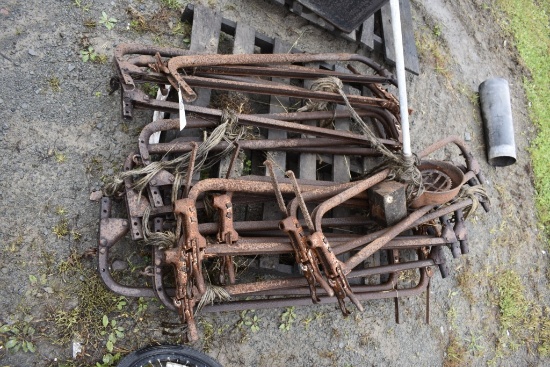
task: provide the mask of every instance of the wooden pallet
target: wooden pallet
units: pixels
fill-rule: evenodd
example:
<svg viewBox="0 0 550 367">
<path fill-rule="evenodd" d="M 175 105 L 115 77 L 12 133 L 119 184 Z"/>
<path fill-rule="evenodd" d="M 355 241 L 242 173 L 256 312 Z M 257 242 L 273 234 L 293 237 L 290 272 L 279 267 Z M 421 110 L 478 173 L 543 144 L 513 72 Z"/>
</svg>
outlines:
<svg viewBox="0 0 550 367">
<path fill-rule="evenodd" d="M 243 22 L 235 22 L 222 17 L 219 13 L 211 9 L 198 5 L 188 4 L 182 15 L 182 20 L 192 24 L 190 50 L 200 53 L 217 53 L 220 46 L 220 39 L 232 37 L 231 53 L 235 54 L 250 53 L 277 53 L 302 52 L 277 38 L 268 37 L 258 32 Z M 315 180 L 319 179 L 318 169 L 320 164 L 316 154 L 300 154 L 296 164 L 287 152 L 271 152 L 270 157 L 277 167 L 275 174 L 282 177 L 287 169 L 294 169 L 298 178 L 303 179 Z M 320 159 L 333 165 L 332 172 L 321 178 L 336 182 L 346 182 L 350 180 L 350 167 L 361 174 L 363 170 L 364 162 L 350 162 L 348 158 L 341 156 L 325 156 Z M 272 113 L 285 112 L 293 102 L 288 97 L 274 96 L 250 96 L 265 100 L 265 110 L 255 112 Z M 246 220 L 270 220 L 283 219 L 275 202 L 264 203 L 263 208 L 245 214 Z M 259 260 L 257 265 L 262 269 L 273 270 L 286 273 L 295 273 L 299 271 L 297 267 L 281 263 L 278 256 L 262 256 Z M 252 174 L 267 174 L 262 166 L 265 156 L 260 152 L 252 152 L 248 158 L 252 163 Z M 207 106 L 210 102 L 211 94 L 209 90 L 199 90 L 196 105 Z M 279 130 L 269 130 L 262 133 L 270 139 L 287 139 L 287 132 Z M 225 177 L 228 169 L 228 158 L 220 163 L 214 174 L 220 177 Z M 243 172 L 243 160 L 237 160 L 230 177 L 240 176 Z M 336 129 L 349 130 L 349 118 L 335 121 Z M 343 72 L 344 68 L 337 68 L 333 65 L 324 63 L 314 66 Z M 378 264 L 378 255 L 368 260 L 371 265 Z M 273 78 L 276 82 L 290 83 L 290 80 Z M 368 88 L 363 91 L 357 91 L 358 94 L 367 94 Z M 308 86 L 309 81 L 304 81 L 304 86 Z M 334 213 L 340 216 L 348 213 Z M 317 124 L 314 120 L 308 124 Z"/>
<path fill-rule="evenodd" d="M 312 23 L 336 35 L 363 46 L 369 51 L 377 51 L 382 52 L 386 61 L 389 65 L 394 66 L 396 61 L 394 46 L 394 40 L 391 25 L 391 14 L 389 2 L 372 16 L 365 20 L 362 25 L 355 30 L 349 33 L 342 32 L 310 10 L 301 5 L 299 2 L 291 0 L 271 0 L 271 2 L 284 6 L 290 11 L 306 19 Z M 402 30 L 405 65 L 406 70 L 415 75 L 419 75 L 420 69 L 415 41 L 410 2 L 409 0 L 400 0 Z"/>
</svg>

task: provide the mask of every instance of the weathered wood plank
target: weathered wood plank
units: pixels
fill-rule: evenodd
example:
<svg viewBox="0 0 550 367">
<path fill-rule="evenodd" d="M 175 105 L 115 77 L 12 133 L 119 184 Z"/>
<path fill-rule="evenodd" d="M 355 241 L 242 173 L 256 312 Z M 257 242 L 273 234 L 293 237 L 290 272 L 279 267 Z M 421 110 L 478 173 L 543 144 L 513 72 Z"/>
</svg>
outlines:
<svg viewBox="0 0 550 367">
<path fill-rule="evenodd" d="M 405 66 L 407 70 L 416 75 L 419 75 L 420 69 L 418 58 L 417 48 L 416 47 L 414 30 L 412 16 L 410 2 L 409 0 L 400 0 L 403 39 L 405 60 Z"/>
<path fill-rule="evenodd" d="M 276 176 L 283 177 L 286 169 L 286 152 L 272 152 L 269 156 L 275 163 L 274 172 Z M 275 113 L 286 112 L 290 104 L 289 98 L 280 96 L 271 96 L 270 103 L 270 113 Z M 264 203 L 263 212 L 263 220 L 271 220 L 282 219 L 282 215 L 276 203 L 274 202 Z M 260 268 L 277 269 L 282 271 L 284 267 L 279 264 L 279 258 L 276 254 L 275 256 L 262 256 L 260 259 Z M 275 37 L 273 53 L 287 53 L 292 46 Z M 286 139 L 287 135 L 286 131 L 272 130 L 268 130 L 268 139 Z M 272 78 L 273 81 L 284 83 L 289 83 L 290 79 Z M 288 268 L 285 272 L 291 272 L 293 268 Z"/>
<path fill-rule="evenodd" d="M 401 20 L 405 69 L 417 76 L 419 73 L 419 68 L 418 57 L 415 42 L 411 11 L 409 0 L 400 0 Z M 395 66 L 396 57 L 395 50 L 395 41 L 393 35 L 391 20 L 391 9 L 389 3 L 382 7 L 381 11 L 383 36 L 384 40 L 384 48 L 385 58 L 388 63 Z"/>
<path fill-rule="evenodd" d="M 194 52 L 201 53 L 217 53 L 221 28 L 222 18 L 220 13 L 200 5 L 196 5 L 194 8 L 191 41 L 189 49 Z M 197 91 L 197 100 L 192 103 L 192 104 L 200 106 L 208 106 L 211 95 L 211 90 L 200 88 Z"/>
<path fill-rule="evenodd" d="M 254 52 L 255 30 L 251 27 L 241 22 L 236 25 L 233 49 L 233 54 L 251 54 Z M 231 159 L 231 155 L 223 158 L 220 163 L 219 170 L 219 177 L 226 177 Z M 237 158 L 231 173 L 231 177 L 237 177 L 242 175 L 243 167 L 243 160 L 237 157 Z"/>
<path fill-rule="evenodd" d="M 370 51 L 374 50 L 374 15 L 373 15 L 363 22 L 363 24 L 361 28 L 360 37 L 360 43 L 362 44 Z"/>
<path fill-rule="evenodd" d="M 309 153 L 303 153 L 300 155 L 299 166 L 299 172 L 298 177 L 302 179 L 307 179 L 316 180 L 316 155 Z M 313 81 L 313 80 L 304 80 L 304 87 L 310 89 Z M 303 124 L 313 126 L 318 126 L 317 121 L 304 121 Z M 320 64 L 316 63 L 309 63 L 305 65 L 313 68 L 318 68 Z M 307 138 L 308 136 L 304 134 L 300 136 L 303 138 Z"/>
</svg>

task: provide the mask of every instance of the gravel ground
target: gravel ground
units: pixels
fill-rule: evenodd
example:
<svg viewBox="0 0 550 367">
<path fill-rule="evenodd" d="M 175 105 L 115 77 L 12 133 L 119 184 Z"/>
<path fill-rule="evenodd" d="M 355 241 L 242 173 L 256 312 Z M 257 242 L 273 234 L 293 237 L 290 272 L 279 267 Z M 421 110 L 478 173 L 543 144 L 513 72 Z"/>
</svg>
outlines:
<svg viewBox="0 0 550 367">
<path fill-rule="evenodd" d="M 118 93 L 108 95 L 108 82 L 113 74 L 110 63 L 83 62 L 79 51 L 91 48 L 110 59 L 115 44 L 131 41 L 168 44 L 185 48 L 187 36 L 173 33 L 177 20 L 177 11 L 162 11 L 161 1 L 54 0 L 32 1 L 3 0 L 0 4 L 0 157 L 3 168 L 0 178 L 0 322 L 12 331 L 0 333 L 0 365 L 5 366 L 91 366 L 107 355 L 106 339 L 121 326 L 113 352 L 125 353 L 151 343 L 179 342 L 177 316 L 166 311 L 155 300 L 122 300 L 102 289 L 94 272 L 96 261 L 90 250 L 96 246 L 98 225 L 98 203 L 89 200 L 91 192 L 101 189 L 105 178 L 120 170 L 124 157 L 134 148 L 137 134 L 151 117 L 141 113 L 131 124 L 121 120 Z M 431 324 L 424 323 L 425 295 L 400 300 L 402 324 L 394 324 L 393 300 L 368 301 L 364 314 L 355 312 L 346 319 L 332 306 L 296 308 L 296 319 L 287 332 L 279 330 L 284 310 L 279 309 L 209 315 L 199 318 L 203 339 L 193 346 L 206 351 L 226 366 L 361 366 L 370 365 L 417 366 L 452 365 L 450 341 L 458 341 L 463 365 L 484 365 L 495 358 L 499 324 L 498 294 L 493 283 L 503 269 L 511 269 L 518 273 L 525 287 L 527 299 L 541 305 L 550 304 L 546 276 L 548 262 L 543 242 L 538 238 L 528 146 L 536 130 L 528 119 L 528 109 L 521 83 L 524 74 L 511 41 L 501 30 L 498 14 L 481 1 L 415 0 L 412 4 L 417 42 L 422 51 L 420 76 L 408 76 L 412 126 L 413 150 L 417 151 L 438 139 L 451 135 L 466 137 L 489 180 L 488 191 L 492 201 L 492 211 L 487 214 L 479 210 L 468 224 L 471 254 L 453 261 L 447 250 L 452 276 L 443 280 L 437 272 L 431 286 Z M 357 47 L 309 25 L 304 20 L 262 0 L 204 1 L 205 5 L 221 10 L 228 19 L 244 20 L 264 34 L 278 37 L 306 51 L 355 52 Z M 514 166 L 495 169 L 487 165 L 481 120 L 475 96 L 479 83 L 492 76 L 502 76 L 510 82 L 518 159 Z M 506 351 L 506 357 L 495 361 L 498 366 L 549 365 L 549 359 L 541 359 L 528 339 L 526 344 Z M 129 29 L 128 5 L 155 22 L 155 31 L 139 33 Z M 140 272 L 139 249 L 123 259 L 127 271 Z M 72 341 L 82 342 L 84 357 L 72 361 Z M 112 31 L 98 23 L 103 13 L 118 20 Z M 21 348 L 37 349 L 33 352 L 6 351 L 10 335 Z M 240 322 L 250 320 L 257 316 L 259 332 Z M 438 158 L 458 157 L 455 150 L 444 150 Z M 117 322 L 116 326 L 102 327 L 103 315 Z"/>
</svg>

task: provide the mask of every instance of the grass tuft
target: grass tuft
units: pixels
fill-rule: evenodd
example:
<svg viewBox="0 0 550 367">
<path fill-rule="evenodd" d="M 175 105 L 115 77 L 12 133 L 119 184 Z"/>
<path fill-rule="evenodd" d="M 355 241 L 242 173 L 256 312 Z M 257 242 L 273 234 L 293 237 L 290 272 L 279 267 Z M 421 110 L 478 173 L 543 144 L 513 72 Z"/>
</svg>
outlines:
<svg viewBox="0 0 550 367">
<path fill-rule="evenodd" d="M 537 136 L 531 145 L 531 153 L 535 178 L 535 185 L 537 192 L 537 203 L 540 222 L 548 229 L 550 226 L 550 110 L 550 104 L 550 44 L 549 19 L 550 1 L 497 0 L 497 4 L 510 20 L 505 27 L 514 37 L 514 42 L 524 65 L 530 73 L 529 77 L 524 77 L 524 88 L 530 104 L 529 112 L 531 119 L 539 129 Z"/>
<path fill-rule="evenodd" d="M 548 330 L 549 323 L 543 318 L 541 307 L 535 302 L 528 300 L 526 296 L 526 291 L 518 274 L 512 270 L 504 270 L 496 273 L 492 278 L 492 283 L 496 290 L 498 295 L 499 319 L 499 331 L 495 356 L 497 359 L 503 357 L 525 345 L 529 347 L 535 346 L 540 351 L 544 353 L 550 352 L 550 334 Z"/>
<path fill-rule="evenodd" d="M 458 367 L 466 365 L 467 355 L 467 350 L 463 343 L 453 334 L 451 334 L 449 340 L 446 351 L 446 357 L 443 363 L 443 367 Z"/>
</svg>

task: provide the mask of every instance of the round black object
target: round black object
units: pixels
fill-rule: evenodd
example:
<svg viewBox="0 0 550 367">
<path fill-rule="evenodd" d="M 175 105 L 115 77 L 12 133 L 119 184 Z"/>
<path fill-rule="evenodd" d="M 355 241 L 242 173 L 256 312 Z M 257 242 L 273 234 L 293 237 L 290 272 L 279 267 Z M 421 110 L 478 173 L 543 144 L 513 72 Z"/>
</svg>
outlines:
<svg viewBox="0 0 550 367">
<path fill-rule="evenodd" d="M 162 345 L 160 346 L 152 346 L 143 348 L 133 352 L 126 356 L 118 365 L 118 367 L 148 367 L 152 366 L 159 367 L 223 367 L 222 365 L 205 354 L 185 346 L 173 345 Z"/>
</svg>

